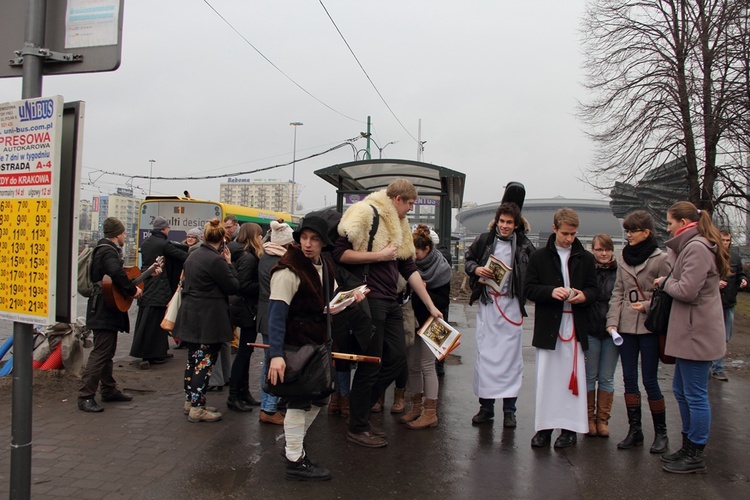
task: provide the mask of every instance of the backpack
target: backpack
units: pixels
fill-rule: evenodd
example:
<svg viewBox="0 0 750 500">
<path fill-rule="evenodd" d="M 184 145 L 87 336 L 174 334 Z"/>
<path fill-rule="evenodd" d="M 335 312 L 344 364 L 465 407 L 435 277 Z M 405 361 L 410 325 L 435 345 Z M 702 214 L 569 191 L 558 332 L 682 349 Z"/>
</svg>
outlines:
<svg viewBox="0 0 750 500">
<path fill-rule="evenodd" d="M 78 293 L 84 297 L 92 297 L 101 290 L 101 281 L 94 283 L 91 277 L 91 271 L 93 260 L 94 251 L 99 248 L 110 246 L 106 244 L 100 244 L 95 247 L 87 247 L 78 255 L 78 268 L 77 285 Z"/>
</svg>

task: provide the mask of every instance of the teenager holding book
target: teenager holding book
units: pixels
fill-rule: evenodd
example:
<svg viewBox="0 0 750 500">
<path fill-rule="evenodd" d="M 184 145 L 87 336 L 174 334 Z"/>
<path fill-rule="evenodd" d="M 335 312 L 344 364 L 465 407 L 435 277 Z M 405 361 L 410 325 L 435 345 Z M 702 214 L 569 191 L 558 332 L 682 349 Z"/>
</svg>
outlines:
<svg viewBox="0 0 750 500">
<path fill-rule="evenodd" d="M 476 327 L 477 349 L 473 389 L 479 400 L 480 410 L 472 419 L 472 424 L 483 424 L 493 421 L 495 399 L 503 399 L 504 427 L 512 428 L 516 426 L 516 401 L 520 391 L 523 371 L 522 347 L 523 319 L 526 314 L 524 306 L 524 277 L 529 258 L 535 247 L 526 236 L 520 210 L 516 203 L 502 203 L 497 210 L 488 232 L 480 234 L 465 254 L 465 269 L 470 278 L 472 290 L 470 305 L 479 299 Z M 505 263 L 511 270 L 500 292 L 496 292 L 492 287 L 479 283 L 480 278 L 493 279 L 494 273 L 486 265 L 491 255 Z"/>
<path fill-rule="evenodd" d="M 409 373 L 407 387 L 412 395 L 412 410 L 398 420 L 409 429 L 423 429 L 437 426 L 438 420 L 436 412 L 438 393 L 438 378 L 435 365 L 435 356 L 421 338 L 416 338 L 413 345 L 407 349 L 408 371 Z M 433 304 L 445 317 L 450 303 L 450 284 L 452 276 L 451 266 L 434 245 L 428 226 L 420 224 L 414 232 L 413 237 L 416 255 L 415 260 L 418 270 Z M 412 305 L 418 325 L 421 325 L 431 317 L 430 310 L 415 293 L 412 297 Z"/>
</svg>

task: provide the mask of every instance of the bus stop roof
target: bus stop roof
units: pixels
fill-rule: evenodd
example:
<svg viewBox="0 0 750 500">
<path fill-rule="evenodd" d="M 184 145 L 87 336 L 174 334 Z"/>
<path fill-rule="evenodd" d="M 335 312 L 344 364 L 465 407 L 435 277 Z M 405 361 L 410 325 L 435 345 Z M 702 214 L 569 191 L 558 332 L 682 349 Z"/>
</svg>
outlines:
<svg viewBox="0 0 750 500">
<path fill-rule="evenodd" d="M 380 159 L 356 161 L 335 165 L 313 172 L 318 176 L 336 187 L 339 193 L 372 192 L 386 188 L 392 181 L 398 178 L 405 178 L 414 184 L 420 195 L 438 195 L 445 194 L 453 207 L 459 209 L 462 205 L 463 194 L 465 183 L 465 174 L 441 166 L 417 161 L 398 159 Z"/>
</svg>

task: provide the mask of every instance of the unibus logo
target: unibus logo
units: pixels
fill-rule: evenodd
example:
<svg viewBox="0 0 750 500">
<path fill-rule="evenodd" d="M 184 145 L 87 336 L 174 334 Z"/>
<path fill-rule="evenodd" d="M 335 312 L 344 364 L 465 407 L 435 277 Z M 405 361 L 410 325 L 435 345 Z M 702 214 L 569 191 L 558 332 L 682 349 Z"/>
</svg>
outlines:
<svg viewBox="0 0 750 500">
<path fill-rule="evenodd" d="M 21 122 L 31 121 L 52 118 L 54 111 L 54 102 L 51 98 L 46 100 L 30 102 L 28 101 L 18 108 L 18 112 Z"/>
</svg>

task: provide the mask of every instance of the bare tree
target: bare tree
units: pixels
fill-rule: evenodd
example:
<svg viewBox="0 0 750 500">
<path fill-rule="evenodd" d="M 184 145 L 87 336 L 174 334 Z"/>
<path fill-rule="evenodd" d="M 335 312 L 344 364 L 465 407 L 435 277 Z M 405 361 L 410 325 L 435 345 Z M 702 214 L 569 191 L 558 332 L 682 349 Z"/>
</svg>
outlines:
<svg viewBox="0 0 750 500">
<path fill-rule="evenodd" d="M 749 147 L 750 80 L 748 76 L 748 0 L 591 0 L 587 7 L 583 28 L 587 78 L 585 85 L 591 92 L 591 100 L 580 104 L 580 115 L 590 127 L 589 134 L 599 146 L 595 165 L 590 168 L 589 184 L 602 191 L 608 191 L 615 181 L 630 183 L 662 164 L 677 159 L 684 159 L 689 199 L 701 208 L 713 210 L 718 203 L 744 207 L 749 198 L 745 190 L 744 157 Z"/>
</svg>

